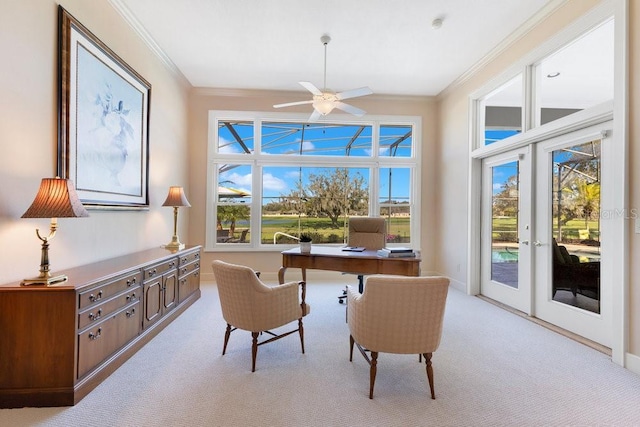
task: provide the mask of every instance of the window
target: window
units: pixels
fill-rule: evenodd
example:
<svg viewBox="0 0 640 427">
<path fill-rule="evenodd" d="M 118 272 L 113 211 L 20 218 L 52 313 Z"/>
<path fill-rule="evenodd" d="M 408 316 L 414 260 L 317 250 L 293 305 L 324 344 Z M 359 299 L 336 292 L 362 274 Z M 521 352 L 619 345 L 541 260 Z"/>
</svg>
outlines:
<svg viewBox="0 0 640 427">
<path fill-rule="evenodd" d="M 573 114 L 611 101 L 614 97 L 614 35 L 615 23 L 614 19 L 608 19 L 592 26 L 588 31 L 576 36 L 569 42 L 544 54 L 527 59 L 506 72 L 504 77 L 482 89 L 479 93 L 472 96 L 475 112 L 475 123 L 474 148 L 481 148 L 527 132 Z M 524 134 L 518 141 L 526 139 Z"/>
<path fill-rule="evenodd" d="M 210 250 L 282 249 L 283 245 L 294 245 L 302 232 L 313 235 L 314 244 L 345 244 L 347 234 L 348 218 L 352 216 L 382 216 L 388 219 L 388 244 L 400 243 L 406 245 L 419 241 L 419 203 L 414 203 L 420 191 L 419 148 L 420 117 L 376 117 L 309 123 L 301 116 L 274 113 L 229 112 L 211 111 L 210 116 L 210 140 L 208 164 L 207 232 L 206 247 Z"/>
<path fill-rule="evenodd" d="M 610 20 L 544 59 L 535 68 L 535 76 L 538 86 L 536 101 L 534 126 L 540 126 L 553 121 L 604 102 L 613 99 L 614 71 L 614 21 Z"/>
<path fill-rule="evenodd" d="M 489 145 L 521 132 L 523 128 L 522 123 L 522 114 L 524 102 L 523 97 L 523 81 L 522 74 L 520 74 L 509 81 L 487 96 L 482 100 L 484 116 L 484 144 Z"/>
</svg>

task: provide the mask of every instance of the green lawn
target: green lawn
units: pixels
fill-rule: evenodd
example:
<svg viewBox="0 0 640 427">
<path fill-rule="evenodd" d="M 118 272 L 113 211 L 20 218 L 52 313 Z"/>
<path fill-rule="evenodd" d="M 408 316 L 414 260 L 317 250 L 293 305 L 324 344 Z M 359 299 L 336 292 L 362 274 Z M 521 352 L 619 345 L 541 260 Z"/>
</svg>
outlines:
<svg viewBox="0 0 640 427">
<path fill-rule="evenodd" d="M 599 222 L 591 220 L 586 222 L 582 219 L 574 219 L 561 226 L 562 234 L 564 240 L 581 240 L 590 239 L 599 240 Z M 496 240 L 510 241 L 515 239 L 516 226 L 517 226 L 516 218 L 493 218 L 493 238 Z M 554 221 L 554 235 L 557 235 L 557 225 Z M 589 234 L 584 233 L 588 227 Z"/>
<path fill-rule="evenodd" d="M 276 232 L 280 231 L 297 237 L 300 231 L 311 234 L 313 238 L 314 243 L 343 243 L 345 234 L 349 231 L 345 228 L 344 220 L 339 220 L 337 228 L 332 225 L 330 219 L 326 218 L 311 218 L 286 215 L 264 215 L 262 218 L 262 230 L 261 241 L 268 244 L 273 243 L 273 237 Z M 388 235 L 394 237 L 393 241 L 398 242 L 409 241 L 410 233 L 410 217 L 392 217 L 388 226 Z M 296 243 L 282 235 L 278 240 L 279 243 Z"/>
</svg>

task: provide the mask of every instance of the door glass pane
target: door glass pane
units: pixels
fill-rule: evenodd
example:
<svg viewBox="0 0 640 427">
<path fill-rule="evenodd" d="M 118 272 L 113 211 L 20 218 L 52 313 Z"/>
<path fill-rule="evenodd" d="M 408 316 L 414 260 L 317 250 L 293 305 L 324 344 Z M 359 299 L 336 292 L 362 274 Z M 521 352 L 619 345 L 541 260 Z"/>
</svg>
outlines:
<svg viewBox="0 0 640 427">
<path fill-rule="evenodd" d="M 513 287 L 518 289 L 518 222 L 519 200 L 519 165 L 518 161 L 508 163 L 492 168 L 492 182 L 493 186 L 492 199 L 492 224 L 491 228 L 492 244 L 491 267 L 491 280 Z"/>
<path fill-rule="evenodd" d="M 553 152 L 552 239 L 552 261 L 553 300 L 598 313 L 600 312 L 600 188 L 601 164 L 600 141 L 596 140 L 587 143 Z"/>
<path fill-rule="evenodd" d="M 614 21 L 610 20 L 543 60 L 536 68 L 536 75 L 538 92 L 537 99 L 536 124 L 543 125 L 582 110 L 613 99 L 614 73 Z"/>
</svg>

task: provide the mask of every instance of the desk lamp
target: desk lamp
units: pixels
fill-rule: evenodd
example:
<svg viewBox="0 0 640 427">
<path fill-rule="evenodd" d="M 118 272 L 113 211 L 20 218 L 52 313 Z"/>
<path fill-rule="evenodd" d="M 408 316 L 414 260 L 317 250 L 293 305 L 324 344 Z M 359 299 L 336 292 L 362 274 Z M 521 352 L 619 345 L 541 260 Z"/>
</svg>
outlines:
<svg viewBox="0 0 640 427">
<path fill-rule="evenodd" d="M 162 206 L 166 206 L 173 207 L 174 211 L 174 225 L 173 234 L 171 242 L 164 246 L 165 248 L 171 250 L 179 250 L 184 248 L 185 244 L 180 242 L 177 233 L 178 207 L 191 207 L 185 195 L 182 187 L 176 186 L 170 186 L 169 193 L 165 201 Z"/>
<path fill-rule="evenodd" d="M 51 277 L 48 254 L 49 243 L 55 236 L 57 229 L 57 218 L 66 217 L 88 217 L 89 215 L 80 201 L 71 180 L 56 178 L 43 178 L 39 190 L 32 204 L 22 216 L 22 218 L 51 218 L 50 234 L 44 238 L 36 228 L 36 235 L 42 242 L 40 269 L 40 273 L 38 277 L 23 280 L 20 285 L 43 285 L 47 286 L 62 283 L 68 279 L 66 275 Z"/>
</svg>

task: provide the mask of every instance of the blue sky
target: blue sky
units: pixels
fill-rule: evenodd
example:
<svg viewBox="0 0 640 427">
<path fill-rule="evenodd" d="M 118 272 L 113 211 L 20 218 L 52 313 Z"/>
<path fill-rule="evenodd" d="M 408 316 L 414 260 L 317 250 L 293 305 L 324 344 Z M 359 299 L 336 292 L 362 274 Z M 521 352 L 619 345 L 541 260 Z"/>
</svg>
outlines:
<svg viewBox="0 0 640 427">
<path fill-rule="evenodd" d="M 285 154 L 311 156 L 344 156 L 347 150 L 350 157 L 370 157 L 372 150 L 372 127 L 368 125 L 347 125 L 284 123 L 263 123 L 261 153 L 277 155 Z M 265 166 L 263 172 L 263 197 L 277 197 L 289 193 L 295 188 L 302 172 L 303 184 L 307 183 L 310 174 L 319 174 L 332 168 L 288 166 Z M 406 135 L 411 131 L 411 126 L 381 126 L 379 156 L 407 157 L 411 155 L 411 137 Z M 243 144 L 238 142 L 227 126 L 221 125 L 219 129 L 219 152 L 239 154 L 247 151 L 254 152 L 253 122 L 234 123 L 233 128 Z M 234 167 L 220 174 L 220 185 L 251 192 L 251 165 L 234 165 Z M 409 168 L 393 168 L 391 182 L 392 198 L 396 200 L 408 200 L 410 172 Z M 389 195 L 389 168 L 380 168 L 380 199 L 387 199 Z M 350 168 L 350 176 L 360 173 L 368 181 L 369 173 L 368 168 Z M 390 144 L 400 141 L 394 153 L 390 153 Z"/>
</svg>

